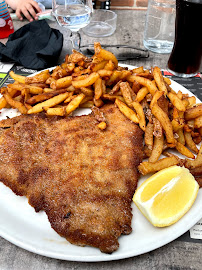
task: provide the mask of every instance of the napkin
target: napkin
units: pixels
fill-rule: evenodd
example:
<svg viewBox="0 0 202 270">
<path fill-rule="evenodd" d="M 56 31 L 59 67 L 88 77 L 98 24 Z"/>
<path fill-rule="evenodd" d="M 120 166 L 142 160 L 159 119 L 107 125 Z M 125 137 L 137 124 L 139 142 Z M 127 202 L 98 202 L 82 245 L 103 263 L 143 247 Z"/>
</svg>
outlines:
<svg viewBox="0 0 202 270">
<path fill-rule="evenodd" d="M 13 61 L 27 68 L 37 69 L 35 70 L 44 69 L 56 65 L 62 49 L 63 43 L 63 36 L 59 30 L 50 28 L 45 19 L 40 21 L 34 21 L 25 25 L 9 36 L 8 40 L 6 45 L 0 43 L 0 60 L 4 62 Z"/>
</svg>

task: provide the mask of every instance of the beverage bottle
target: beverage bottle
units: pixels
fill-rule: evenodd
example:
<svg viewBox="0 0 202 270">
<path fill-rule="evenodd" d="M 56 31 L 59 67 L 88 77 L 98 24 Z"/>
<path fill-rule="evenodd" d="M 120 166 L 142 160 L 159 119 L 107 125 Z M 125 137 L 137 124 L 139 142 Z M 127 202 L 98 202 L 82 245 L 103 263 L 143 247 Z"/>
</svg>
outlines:
<svg viewBox="0 0 202 270">
<path fill-rule="evenodd" d="M 0 39 L 5 38 L 6 38 L 15 31 L 14 30 L 12 19 L 11 19 L 9 11 L 6 3 L 5 0 L 0 0 Z"/>
<path fill-rule="evenodd" d="M 175 75 L 181 77 L 192 77 L 196 75 L 200 68 L 202 57 L 202 33 L 201 29 L 202 21 L 202 0 L 176 0 L 176 11 L 175 34 L 175 39 L 174 46 L 168 61 L 168 70 Z"/>
</svg>

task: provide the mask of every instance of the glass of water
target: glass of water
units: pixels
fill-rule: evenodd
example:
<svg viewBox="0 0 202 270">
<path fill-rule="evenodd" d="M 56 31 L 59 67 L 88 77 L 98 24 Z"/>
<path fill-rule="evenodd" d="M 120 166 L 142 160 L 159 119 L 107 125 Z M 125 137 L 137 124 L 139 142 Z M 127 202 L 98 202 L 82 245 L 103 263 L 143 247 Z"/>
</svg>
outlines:
<svg viewBox="0 0 202 270">
<path fill-rule="evenodd" d="M 175 0 L 149 0 L 148 5 L 146 20 L 144 35 L 144 39 L 143 42 L 145 47 L 150 50 L 157 53 L 170 53 L 172 49 L 174 41 L 175 25 Z"/>
<path fill-rule="evenodd" d="M 56 18 L 59 25 L 67 28 L 71 31 L 71 35 L 70 37 L 72 44 L 73 49 L 80 51 L 80 43 L 81 39 L 79 31 L 82 28 L 86 26 L 90 23 L 91 16 L 93 9 L 92 0 L 52 0 L 52 10 L 53 14 Z"/>
</svg>

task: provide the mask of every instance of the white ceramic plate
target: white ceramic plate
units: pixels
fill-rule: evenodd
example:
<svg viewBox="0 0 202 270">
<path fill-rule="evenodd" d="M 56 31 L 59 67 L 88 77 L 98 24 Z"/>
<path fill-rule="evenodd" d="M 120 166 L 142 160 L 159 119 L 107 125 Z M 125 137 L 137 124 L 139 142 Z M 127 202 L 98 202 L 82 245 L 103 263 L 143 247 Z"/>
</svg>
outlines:
<svg viewBox="0 0 202 270">
<path fill-rule="evenodd" d="M 187 214 L 175 224 L 166 228 L 154 228 L 139 211 L 136 206 L 132 202 L 133 213 L 132 226 L 133 230 L 130 235 L 121 236 L 119 239 L 120 246 L 117 251 L 110 255 L 102 253 L 97 248 L 87 247 L 81 247 L 73 245 L 60 236 L 52 229 L 44 212 L 36 213 L 34 209 L 28 203 L 26 198 L 17 196 L 8 188 L 1 183 L 0 184 L 0 236 L 1 236 L 14 244 L 29 251 L 52 258 L 75 261 L 108 261 L 126 258 L 139 255 L 151 251 L 164 245 L 172 241 L 182 235 L 198 222 L 202 217 L 202 189 L 200 189 L 198 195 L 194 204 Z M 180 90 L 184 93 L 191 93 L 176 82 L 172 81 L 172 88 L 177 91 Z M 10 117 L 14 117 L 17 111 L 11 110 L 4 110 L 1 115 L 0 119 L 5 118 L 8 112 Z M 142 176 L 138 184 L 140 184 L 145 180 Z M 200 102 L 198 98 L 196 102 Z"/>
</svg>

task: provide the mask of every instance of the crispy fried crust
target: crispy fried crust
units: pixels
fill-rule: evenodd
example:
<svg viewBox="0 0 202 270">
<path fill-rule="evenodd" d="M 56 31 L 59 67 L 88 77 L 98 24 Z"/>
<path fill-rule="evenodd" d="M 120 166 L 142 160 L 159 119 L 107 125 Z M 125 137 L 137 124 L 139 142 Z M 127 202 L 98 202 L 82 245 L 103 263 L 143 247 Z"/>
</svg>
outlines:
<svg viewBox="0 0 202 270">
<path fill-rule="evenodd" d="M 142 132 L 139 127 L 125 118 L 114 105 L 106 105 L 101 109 L 107 121 L 107 129 L 103 131 L 97 127 L 98 122 L 92 114 L 86 116 L 62 118 L 53 117 L 47 118 L 44 114 L 20 116 L 12 119 L 0 121 L 0 180 L 18 195 L 27 196 L 30 204 L 34 207 L 36 211 L 44 210 L 47 215 L 53 229 L 70 242 L 77 245 L 88 245 L 99 248 L 103 252 L 110 253 L 118 249 L 118 237 L 122 234 L 129 234 L 131 230 L 131 200 L 137 184 L 138 175 L 137 167 L 142 160 L 143 153 L 142 148 Z"/>
</svg>

